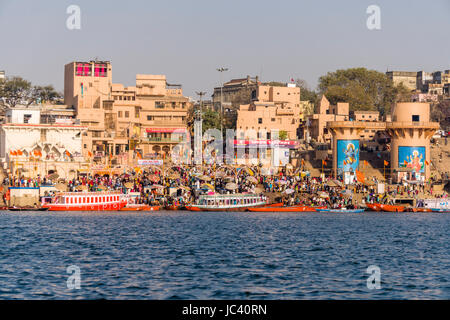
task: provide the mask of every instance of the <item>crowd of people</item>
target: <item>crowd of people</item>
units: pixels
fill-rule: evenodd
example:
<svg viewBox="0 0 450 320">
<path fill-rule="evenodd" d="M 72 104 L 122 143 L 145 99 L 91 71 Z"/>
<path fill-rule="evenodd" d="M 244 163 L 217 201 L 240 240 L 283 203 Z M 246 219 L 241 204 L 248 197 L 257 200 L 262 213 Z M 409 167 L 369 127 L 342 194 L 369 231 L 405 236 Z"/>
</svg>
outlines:
<svg viewBox="0 0 450 320">
<path fill-rule="evenodd" d="M 400 196 L 407 196 L 411 198 L 447 196 L 445 192 L 437 195 L 433 191 L 432 183 L 387 186 L 384 193 L 377 193 L 376 186 L 378 181 L 374 178 L 367 183 L 355 183 L 346 187 L 340 180 L 330 178 L 312 177 L 305 173 L 284 168 L 275 174 L 267 175 L 258 166 L 246 167 L 217 166 L 213 165 L 202 167 L 176 166 L 165 169 L 153 166 L 117 175 L 95 175 L 85 174 L 66 181 L 62 181 L 56 177 L 38 177 L 34 179 L 21 177 L 8 177 L 4 179 L 3 185 L 15 187 L 35 187 L 53 185 L 60 191 L 100 191 L 113 190 L 128 193 L 138 194 L 134 198 L 136 203 L 150 204 L 177 205 L 181 206 L 193 202 L 202 194 L 214 193 L 229 194 L 233 193 L 272 194 L 271 201 L 281 201 L 287 205 L 297 205 L 326 206 L 332 208 L 354 208 L 366 203 L 387 203 L 393 198 Z"/>
</svg>

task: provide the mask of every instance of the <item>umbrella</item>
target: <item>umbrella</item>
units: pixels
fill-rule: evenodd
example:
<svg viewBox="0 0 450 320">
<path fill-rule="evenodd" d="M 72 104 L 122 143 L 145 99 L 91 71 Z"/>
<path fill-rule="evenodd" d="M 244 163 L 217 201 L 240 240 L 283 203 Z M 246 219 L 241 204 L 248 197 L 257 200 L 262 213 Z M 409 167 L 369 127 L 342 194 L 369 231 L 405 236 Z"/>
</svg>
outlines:
<svg viewBox="0 0 450 320">
<path fill-rule="evenodd" d="M 190 191 L 190 188 L 185 186 L 180 186 L 177 188 L 182 189 L 188 191 Z"/>
<path fill-rule="evenodd" d="M 126 188 L 133 188 L 134 184 L 130 182 L 125 182 L 124 185 Z"/>
<path fill-rule="evenodd" d="M 288 188 L 290 189 L 286 189 L 284 192 L 284 193 L 289 194 L 291 194 L 295 192 L 295 190 Z"/>
<path fill-rule="evenodd" d="M 211 181 L 211 178 L 209 176 L 203 175 L 197 178 L 201 179 L 199 180 L 207 181 Z"/>
<path fill-rule="evenodd" d="M 156 183 L 160 181 L 160 177 L 157 175 L 153 174 L 149 176 L 149 180 L 155 183 Z"/>
<path fill-rule="evenodd" d="M 225 173 L 220 171 L 216 173 L 215 176 L 217 178 L 221 178 L 225 177 Z"/>
<path fill-rule="evenodd" d="M 155 184 L 153 185 L 151 185 L 150 188 L 153 189 L 160 188 L 164 188 L 164 186 L 163 185 Z"/>
<path fill-rule="evenodd" d="M 57 173 L 53 173 L 49 175 L 48 174 L 47 178 L 53 180 L 57 179 L 59 176 Z"/>
<path fill-rule="evenodd" d="M 224 179 L 229 180 L 233 180 L 236 178 L 233 176 L 225 176 Z"/>
<path fill-rule="evenodd" d="M 279 180 L 275 183 L 281 184 L 285 184 L 288 182 L 285 180 Z"/>
<path fill-rule="evenodd" d="M 254 173 L 250 168 L 246 168 L 246 172 L 251 176 L 255 175 L 254 174 Z"/>
<path fill-rule="evenodd" d="M 102 191 L 107 190 L 107 187 L 103 185 L 99 185 L 98 184 L 97 189 L 102 190 Z"/>
<path fill-rule="evenodd" d="M 80 185 L 76 187 L 76 190 L 81 191 L 86 191 L 88 190 L 88 186 L 86 185 Z"/>
<path fill-rule="evenodd" d="M 249 176 L 245 179 L 248 181 L 252 183 L 256 183 L 258 182 L 256 178 L 253 176 Z"/>
<path fill-rule="evenodd" d="M 178 173 L 173 173 L 167 177 L 170 179 L 175 180 L 180 178 L 180 174 Z"/>
<path fill-rule="evenodd" d="M 210 185 L 212 184 L 205 183 L 201 185 L 203 186 L 201 187 L 205 187 L 209 189 L 214 190 L 214 186 Z"/>
<path fill-rule="evenodd" d="M 319 197 L 324 198 L 329 198 L 329 197 L 328 193 L 321 191 L 319 192 L 318 193 Z"/>
<path fill-rule="evenodd" d="M 59 191 L 66 191 L 67 189 L 67 185 L 65 184 L 59 183 L 55 185 L 55 188 Z"/>
<path fill-rule="evenodd" d="M 228 190 L 234 190 L 238 188 L 238 185 L 236 183 L 230 182 L 226 184 L 225 188 Z"/>
</svg>

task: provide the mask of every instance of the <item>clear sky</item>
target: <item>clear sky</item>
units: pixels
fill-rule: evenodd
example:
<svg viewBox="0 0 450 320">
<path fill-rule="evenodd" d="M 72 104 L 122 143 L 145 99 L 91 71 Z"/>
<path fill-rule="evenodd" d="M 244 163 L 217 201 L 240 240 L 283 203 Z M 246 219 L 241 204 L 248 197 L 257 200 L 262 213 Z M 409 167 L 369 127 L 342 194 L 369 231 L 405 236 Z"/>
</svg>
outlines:
<svg viewBox="0 0 450 320">
<path fill-rule="evenodd" d="M 450 69 L 450 0 L 425 1 L 421 0 L 340 0 L 321 1 L 303 0 L 290 1 L 242 0 L 163 1 L 141 0 L 117 1 L 89 0 L 52 0 L 0 0 L 0 70 L 5 70 L 8 75 L 19 75 L 37 84 L 51 84 L 62 92 L 64 64 L 72 61 L 98 58 L 112 61 L 113 82 L 134 85 L 136 73 L 165 74 L 169 83 L 182 84 L 186 95 L 196 98 L 195 91 L 207 91 L 208 96 L 221 81 L 217 67 L 228 67 L 229 71 L 224 73 L 223 80 L 240 77 L 259 75 L 263 81 L 279 81 L 288 82 L 290 78 L 303 78 L 314 88 L 320 76 L 337 69 L 360 66 L 381 71 L 391 70 L 432 71 Z M 66 29 L 67 8 L 71 3 L 81 7 L 81 30 Z M 367 7 L 374 4 L 381 8 L 381 30 L 370 30 L 366 27 Z"/>
</svg>

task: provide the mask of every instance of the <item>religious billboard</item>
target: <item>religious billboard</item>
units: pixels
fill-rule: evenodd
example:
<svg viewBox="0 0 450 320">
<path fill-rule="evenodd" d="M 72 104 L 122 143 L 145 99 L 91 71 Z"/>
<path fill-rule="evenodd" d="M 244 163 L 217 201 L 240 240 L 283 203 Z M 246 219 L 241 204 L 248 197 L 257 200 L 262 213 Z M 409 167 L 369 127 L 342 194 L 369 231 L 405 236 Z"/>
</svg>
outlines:
<svg viewBox="0 0 450 320">
<path fill-rule="evenodd" d="M 358 169 L 359 163 L 359 140 L 337 140 L 337 168 L 339 173 L 346 172 L 354 172 Z"/>
<path fill-rule="evenodd" d="M 398 146 L 398 168 L 410 168 L 417 172 L 424 172 L 425 170 L 426 150 L 424 146 L 412 147 L 414 146 Z"/>
</svg>

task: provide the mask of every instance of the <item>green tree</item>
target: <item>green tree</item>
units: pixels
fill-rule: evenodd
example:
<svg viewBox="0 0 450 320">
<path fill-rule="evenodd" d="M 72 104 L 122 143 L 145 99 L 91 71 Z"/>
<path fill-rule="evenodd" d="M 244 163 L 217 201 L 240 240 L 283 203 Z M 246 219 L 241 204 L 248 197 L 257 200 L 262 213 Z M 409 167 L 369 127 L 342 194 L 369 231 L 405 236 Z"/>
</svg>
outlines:
<svg viewBox="0 0 450 320">
<path fill-rule="evenodd" d="M 325 94 L 332 105 L 338 102 L 349 102 L 351 110 L 377 110 L 383 115 L 389 111 L 394 103 L 401 100 L 408 101 L 410 94 L 403 86 L 394 86 L 392 81 L 383 73 L 373 70 L 368 70 L 365 68 L 349 68 L 351 69 L 338 70 L 334 72 L 330 72 L 325 75 L 320 77 L 318 88 L 320 94 Z"/>
<path fill-rule="evenodd" d="M 62 98 L 62 95 L 56 91 L 55 90 L 52 85 L 49 85 L 45 86 L 35 86 L 33 89 L 33 97 L 37 99 L 41 102 L 49 102 L 51 103 L 56 101 Z"/>
<path fill-rule="evenodd" d="M 207 110 L 203 112 L 202 117 L 202 128 L 203 134 L 206 130 L 211 129 L 216 129 L 220 130 L 220 117 L 219 113 L 211 110 Z"/>
<path fill-rule="evenodd" d="M 54 102 L 62 97 L 51 85 L 43 86 L 32 86 L 31 82 L 19 77 L 10 77 L 12 78 L 7 78 L 0 83 L 0 96 L 3 106 L 9 107 L 13 107 L 19 104 L 29 105 L 39 100 L 41 102 Z"/>
<path fill-rule="evenodd" d="M 297 78 L 295 82 L 298 87 L 300 87 L 300 100 L 303 101 L 309 101 L 313 103 L 314 105 L 318 100 L 319 96 L 316 91 L 311 89 L 305 80 L 298 78 Z"/>
<path fill-rule="evenodd" d="M 32 86 L 30 82 L 20 77 L 14 77 L 10 78 L 6 78 L 0 85 L 0 97 L 2 97 L 5 105 L 9 107 L 13 107 L 20 103 L 23 103 L 29 105 L 33 100 L 33 90 Z"/>
<path fill-rule="evenodd" d="M 279 133 L 279 139 L 282 140 L 286 140 L 288 136 L 288 135 L 287 131 L 283 130 L 280 130 Z"/>
</svg>

